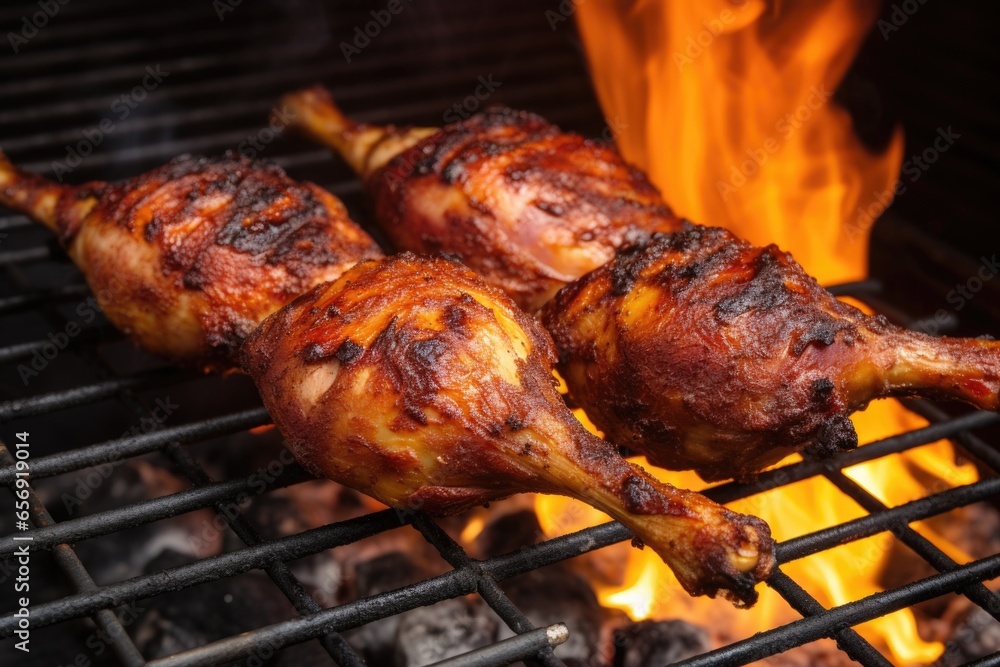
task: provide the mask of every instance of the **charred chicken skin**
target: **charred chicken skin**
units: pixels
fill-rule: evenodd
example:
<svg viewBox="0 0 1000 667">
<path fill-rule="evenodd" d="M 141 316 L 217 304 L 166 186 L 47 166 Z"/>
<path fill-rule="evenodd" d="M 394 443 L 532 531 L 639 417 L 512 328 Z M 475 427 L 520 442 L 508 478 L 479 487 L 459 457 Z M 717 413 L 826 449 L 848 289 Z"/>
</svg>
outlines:
<svg viewBox="0 0 1000 667">
<path fill-rule="evenodd" d="M 962 400 L 985 410 L 1000 410 L 1000 342 L 972 339 L 937 338 L 899 328 L 833 298 L 788 255 L 772 245 L 762 249 L 741 241 L 725 230 L 687 225 L 678 233 L 658 236 L 646 245 L 621 252 L 611 262 L 562 290 L 544 309 L 542 319 L 560 351 L 559 369 L 574 399 L 611 441 L 643 453 L 656 465 L 675 470 L 695 469 L 705 480 L 746 479 L 807 443 L 826 453 L 856 447 L 858 438 L 848 416 L 877 397 L 918 395 Z"/>
<path fill-rule="evenodd" d="M 106 317 L 142 347 L 167 359 L 221 370 L 235 365 L 234 353 L 246 336 L 268 315 L 313 286 L 334 279 L 359 260 L 382 256 L 375 242 L 349 218 L 341 201 L 314 184 L 294 182 L 279 167 L 242 158 L 203 159 L 186 156 L 121 184 L 94 182 L 79 186 L 62 185 L 18 170 L 0 154 L 0 203 L 23 212 L 56 233 L 71 258 L 80 267 Z"/>
<path fill-rule="evenodd" d="M 560 129 L 533 114 L 495 107 L 440 129 L 383 127 L 356 124 L 343 115 L 322 86 L 286 95 L 283 106 L 294 112 L 294 125 L 339 152 L 362 178 L 373 201 L 375 219 L 398 249 L 426 253 L 444 252 L 458 258 L 494 286 L 504 289 L 523 309 L 533 313 L 562 286 L 610 260 L 616 248 L 647 238 L 653 232 L 676 231 L 680 223 L 642 172 L 624 162 L 616 151 Z"/>
<path fill-rule="evenodd" d="M 631 528 L 639 542 L 656 550 L 691 594 L 725 595 L 741 606 L 756 600 L 753 586 L 770 572 L 774 562 L 769 528 L 761 520 L 734 513 L 698 494 L 665 485 L 620 457 L 614 447 L 584 430 L 556 393 L 552 373 L 554 349 L 547 333 L 508 298 L 456 262 L 406 254 L 358 264 L 333 283 L 316 287 L 268 318 L 243 346 L 244 369 L 254 378 L 266 406 L 299 460 L 312 471 L 364 492 L 393 507 L 422 508 L 436 514 L 454 513 L 523 491 L 569 495 L 601 509 Z"/>
</svg>

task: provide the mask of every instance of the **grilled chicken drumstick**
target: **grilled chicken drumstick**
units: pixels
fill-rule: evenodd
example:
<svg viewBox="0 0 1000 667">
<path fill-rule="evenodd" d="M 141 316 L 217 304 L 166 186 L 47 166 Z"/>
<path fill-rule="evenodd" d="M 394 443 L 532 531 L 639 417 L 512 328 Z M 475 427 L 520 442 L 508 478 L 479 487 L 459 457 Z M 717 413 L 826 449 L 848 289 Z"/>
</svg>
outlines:
<svg viewBox="0 0 1000 667">
<path fill-rule="evenodd" d="M 0 152 L 0 203 L 23 212 L 55 232 L 75 263 L 81 268 L 107 319 L 149 351 L 177 361 L 198 364 L 207 369 L 225 369 L 235 364 L 234 353 L 244 339 L 265 317 L 312 286 L 335 278 L 359 260 L 382 256 L 375 242 L 349 218 L 339 199 L 314 184 L 293 182 L 278 166 L 232 157 L 210 160 L 185 156 L 121 184 L 94 182 L 78 186 L 63 185 L 17 170 Z"/>
<path fill-rule="evenodd" d="M 612 442 L 645 453 L 653 464 L 675 470 L 694 469 L 706 480 L 745 479 L 807 443 L 829 451 L 855 447 L 858 439 L 848 416 L 877 397 L 919 395 L 958 399 L 988 410 L 1000 410 L 1000 342 L 971 339 L 937 338 L 895 327 L 881 317 L 871 317 L 839 301 L 817 284 L 791 257 L 774 246 L 757 248 L 720 229 L 687 225 L 681 232 L 656 237 L 650 244 L 619 253 L 613 261 L 562 290 L 544 309 L 542 317 L 560 352 L 559 368 L 574 398 Z"/>
<path fill-rule="evenodd" d="M 653 232 L 675 231 L 680 224 L 648 179 L 638 170 L 625 163 L 616 151 L 562 131 L 536 115 L 495 107 L 443 128 L 398 128 L 355 124 L 341 113 L 326 90 L 318 86 L 287 95 L 282 105 L 293 114 L 293 124 L 340 153 L 362 178 L 373 201 L 374 217 L 398 249 L 426 253 L 445 252 L 457 257 L 493 285 L 505 290 L 525 311 L 534 312 L 562 286 L 611 259 L 615 249 L 648 237 Z"/>
<path fill-rule="evenodd" d="M 268 318 L 243 346 L 244 369 L 254 378 L 266 406 L 300 461 L 314 472 L 367 493 L 390 506 L 420 508 L 439 514 L 456 512 L 523 491 L 570 495 L 601 509 L 628 526 L 642 543 L 656 550 L 691 594 L 724 594 L 741 606 L 757 599 L 753 588 L 774 566 L 769 528 L 759 519 L 737 514 L 698 494 L 665 485 L 620 457 L 613 447 L 582 429 L 554 388 L 551 364 L 554 356 L 551 340 L 534 319 L 521 312 L 510 299 L 458 263 L 406 254 L 358 264 L 333 283 L 317 287 Z"/>
</svg>

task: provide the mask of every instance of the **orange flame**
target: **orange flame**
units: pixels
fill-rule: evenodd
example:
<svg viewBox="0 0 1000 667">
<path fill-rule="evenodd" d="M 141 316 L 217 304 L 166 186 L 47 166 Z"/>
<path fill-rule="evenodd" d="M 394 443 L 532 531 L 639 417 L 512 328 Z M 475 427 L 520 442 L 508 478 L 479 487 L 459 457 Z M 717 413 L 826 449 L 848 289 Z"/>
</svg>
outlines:
<svg viewBox="0 0 1000 667">
<path fill-rule="evenodd" d="M 793 3 L 762 1 L 598 0 L 580 4 L 577 14 L 597 92 L 624 156 L 644 169 L 678 213 L 699 223 L 723 226 L 756 244 L 775 243 L 791 253 L 823 283 L 858 279 L 864 274 L 869 218 L 858 215 L 858 207 L 866 208 L 875 193 L 888 191 L 898 175 L 903 153 L 902 133 L 898 131 L 885 154 L 873 157 L 857 140 L 848 114 L 831 98 L 876 17 L 879 3 L 866 0 L 833 0 Z"/>
<path fill-rule="evenodd" d="M 800 618 L 777 593 L 762 585 L 758 604 L 748 611 L 734 609 L 727 601 L 688 597 L 655 552 L 628 548 L 627 564 L 621 584 L 597 586 L 597 594 L 603 605 L 620 609 L 636 620 L 648 618 L 681 618 L 710 629 L 717 644 L 722 645 Z M 883 533 L 781 565 L 782 570 L 800 584 L 826 608 L 840 605 L 883 590 L 879 582 L 892 554 L 900 545 L 890 533 Z M 921 498 L 933 492 L 977 482 L 979 473 L 971 463 L 956 464 L 951 444 L 941 441 L 901 454 L 850 467 L 844 473 L 890 507 Z M 734 510 L 759 516 L 771 525 L 775 539 L 783 541 L 864 516 L 866 512 L 824 478 L 817 476 L 730 504 Z M 942 654 L 943 644 L 921 640 L 911 610 L 903 610 L 855 627 L 860 634 L 887 653 L 894 665 L 930 664 Z M 546 537 L 561 535 L 607 521 L 607 517 L 590 507 L 562 497 L 537 496 L 536 510 Z M 870 439 L 879 439 L 926 424 L 893 401 L 882 401 L 853 417 L 856 427 Z M 663 480 L 680 487 L 700 490 L 708 486 L 693 473 L 667 471 L 653 467 L 641 458 L 636 461 Z M 930 526 L 919 522 L 913 526 L 960 563 L 970 561 L 969 556 L 937 535 Z M 778 465 L 795 462 L 796 455 Z"/>
<path fill-rule="evenodd" d="M 857 214 L 875 193 L 889 191 L 901 165 L 903 142 L 899 131 L 881 156 L 868 152 L 855 136 L 849 115 L 831 98 L 876 17 L 879 3 L 862 0 L 823 0 L 801 4 L 759 0 L 592 0 L 577 5 L 577 15 L 600 100 L 625 157 L 646 171 L 678 213 L 698 222 L 726 227 L 756 244 L 778 243 L 824 284 L 864 277 L 871 219 Z M 649 550 L 629 550 L 623 580 L 599 586 L 602 603 L 625 610 L 632 618 L 683 618 L 713 630 L 717 643 L 727 643 L 800 617 L 774 591 L 762 586 L 760 602 L 750 611 L 734 610 L 727 602 L 689 598 L 657 556 Z M 879 581 L 897 544 L 887 532 L 781 566 L 826 608 L 882 591 Z M 851 468 L 844 473 L 890 507 L 978 479 L 973 465 L 956 465 L 950 444 L 941 442 Z M 785 540 L 862 516 L 866 513 L 826 479 L 818 476 L 731 504 L 734 509 L 765 518 L 778 540 Z M 925 664 L 940 656 L 944 646 L 919 638 L 913 612 L 904 610 L 856 627 L 896 664 Z M 538 497 L 537 510 L 546 535 L 563 534 L 608 520 L 600 512 L 561 497 Z M 892 401 L 882 401 L 853 417 L 863 442 L 922 426 L 924 422 Z M 667 482 L 695 490 L 706 486 L 696 475 L 651 469 Z M 926 524 L 914 526 L 932 541 L 940 542 Z M 954 559 L 965 562 L 969 557 L 949 547 Z"/>
</svg>

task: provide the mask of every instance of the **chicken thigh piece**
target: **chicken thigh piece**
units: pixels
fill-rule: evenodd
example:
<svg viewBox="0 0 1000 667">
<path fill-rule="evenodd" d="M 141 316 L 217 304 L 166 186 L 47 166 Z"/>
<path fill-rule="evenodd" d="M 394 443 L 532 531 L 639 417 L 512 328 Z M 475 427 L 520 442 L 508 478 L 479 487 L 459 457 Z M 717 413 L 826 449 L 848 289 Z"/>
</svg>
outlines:
<svg viewBox="0 0 1000 667">
<path fill-rule="evenodd" d="M 614 260 L 564 289 L 544 308 L 542 318 L 560 353 L 558 368 L 576 401 L 610 441 L 645 454 L 654 465 L 677 470 L 695 469 L 705 480 L 746 479 L 808 443 L 827 453 L 857 446 L 857 436 L 848 416 L 877 397 L 914 395 L 958 399 L 987 410 L 1000 410 L 1000 342 L 975 339 L 937 338 L 899 328 L 833 298 L 788 255 L 774 246 L 754 247 L 722 229 L 688 225 L 676 234 L 658 236 L 647 245 L 621 252 Z"/>
<path fill-rule="evenodd" d="M 615 249 L 679 227 L 679 221 L 641 171 L 627 164 L 615 150 L 559 129 L 534 114 L 495 107 L 443 128 L 398 128 L 356 124 L 341 113 L 326 90 L 319 86 L 286 95 L 282 106 L 293 118 L 292 124 L 338 152 L 362 178 L 372 199 L 375 219 L 398 249 L 425 253 L 444 252 L 455 256 L 493 285 L 505 290 L 523 309 L 533 313 L 562 286 L 611 259 Z"/>
<path fill-rule="evenodd" d="M 164 166 L 120 184 L 93 182 L 78 186 L 62 185 L 16 169 L 0 152 L 0 202 L 31 217 L 57 234 L 69 255 L 82 270 L 105 316 L 144 349 L 173 360 L 219 371 L 234 366 L 234 351 L 263 318 L 312 286 L 333 279 L 359 260 L 379 257 L 382 253 L 372 239 L 349 218 L 339 199 L 312 183 L 296 183 L 277 166 L 229 156 L 217 160 L 182 156 Z"/>
<path fill-rule="evenodd" d="M 272 315 L 248 339 L 242 351 L 245 370 L 255 379 L 264 402 L 299 461 L 311 471 L 361 491 L 393 507 L 421 508 L 436 514 L 453 513 L 524 491 L 568 495 L 601 509 L 633 530 L 637 541 L 657 551 L 690 594 L 724 595 L 742 606 L 756 600 L 755 586 L 774 567 L 773 545 L 767 525 L 757 518 L 739 515 L 697 493 L 672 488 L 621 458 L 614 447 L 585 431 L 555 390 L 551 364 L 555 356 L 550 337 L 507 297 L 458 263 L 406 254 L 360 263 L 332 284 L 319 286 Z"/>
</svg>

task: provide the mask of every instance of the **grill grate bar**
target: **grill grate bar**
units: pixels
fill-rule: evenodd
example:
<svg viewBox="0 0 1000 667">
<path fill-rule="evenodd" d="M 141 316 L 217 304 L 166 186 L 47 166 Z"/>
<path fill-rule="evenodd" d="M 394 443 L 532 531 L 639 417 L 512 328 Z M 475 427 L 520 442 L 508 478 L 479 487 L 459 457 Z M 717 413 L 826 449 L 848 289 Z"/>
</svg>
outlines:
<svg viewBox="0 0 1000 667">
<path fill-rule="evenodd" d="M 455 569 L 464 569 L 472 572 L 478 577 L 478 593 L 511 630 L 519 634 L 524 634 L 536 630 L 533 624 L 512 602 L 494 580 L 487 576 L 479 566 L 479 562 L 469 557 L 465 550 L 438 525 L 426 515 L 418 514 L 411 523 L 438 551 L 445 560 Z M 543 665 L 547 667 L 566 667 L 562 661 L 555 657 L 551 646 L 541 648 L 537 660 L 525 660 L 528 665 Z"/>
<path fill-rule="evenodd" d="M 149 143 L 91 155 L 78 169 L 115 165 L 144 160 L 167 160 L 181 153 L 196 152 L 234 150 L 249 137 L 254 136 L 266 123 L 266 112 L 278 99 L 274 99 L 272 103 L 262 108 L 260 122 L 237 129 L 223 132 L 213 130 L 202 136 Z M 366 122 L 397 122 L 401 119 L 439 114 L 456 100 L 448 99 L 443 102 L 437 100 L 397 106 L 380 114 L 367 114 L 362 120 Z M 569 95 L 578 94 L 587 88 L 587 81 L 581 77 L 564 79 L 556 83 L 538 83 L 531 87 L 524 86 L 525 94 L 513 93 L 505 99 L 512 104 L 520 100 L 528 100 L 543 91 Z M 20 164 L 22 168 L 28 171 L 44 174 L 52 171 L 51 161 L 39 161 Z M 25 300 L 31 297 L 8 297 L 14 300 Z M 4 309 L 4 302 L 0 300 L 0 314 Z M 35 298 L 28 306 L 44 299 Z M 549 114 L 553 118 L 557 118 L 558 114 Z M 562 112 L 568 115 L 572 110 Z"/>
<path fill-rule="evenodd" d="M 778 567 L 767 580 L 766 584 L 777 592 L 798 612 L 804 617 L 821 615 L 827 611 L 819 602 Z M 834 635 L 839 647 L 843 650 L 854 660 L 868 667 L 892 667 L 892 663 L 887 660 L 884 656 L 852 628 L 847 628 L 838 632 Z"/>
<path fill-rule="evenodd" d="M 125 630 L 121 622 L 111 609 L 95 610 L 93 619 L 96 624 L 112 641 L 113 650 L 126 667 L 140 667 L 145 664 L 145 660 Z M 96 584 L 75 552 L 69 544 L 61 544 L 56 547 L 53 556 L 58 567 L 71 583 L 78 593 L 90 595 L 97 590 Z M 53 519 L 29 483 L 25 489 L 28 494 L 30 519 L 35 526 L 44 527 L 55 524 Z M 0 463 L 10 465 L 14 463 L 14 458 L 4 443 L 0 442 Z M 10 490 L 15 491 L 12 479 Z"/>
<path fill-rule="evenodd" d="M 897 538 L 933 567 L 940 572 L 956 571 L 959 565 L 926 538 L 918 533 L 910 526 L 903 524 L 892 531 Z M 860 485 L 846 476 L 842 471 L 826 472 L 826 478 L 870 513 L 880 512 L 885 513 L 888 509 L 885 504 Z M 980 582 L 959 591 L 996 619 L 1000 621 L 1000 599 Z"/>
<path fill-rule="evenodd" d="M 831 609 L 820 615 L 808 617 L 762 633 L 719 649 L 676 663 L 677 667 L 720 667 L 724 665 L 746 664 L 769 657 L 793 647 L 803 645 L 828 636 L 838 628 L 853 626 L 1000 575 L 1000 554 L 975 561 L 953 571 L 937 574 L 897 588 L 878 593 Z"/>
<path fill-rule="evenodd" d="M 244 478 L 234 479 L 201 486 L 169 495 L 65 521 L 49 526 L 36 528 L 28 533 L 34 538 L 31 544 L 31 550 L 51 548 L 60 543 L 72 543 L 116 532 L 127 526 L 134 526 L 149 523 L 199 509 L 203 509 L 219 502 L 230 502 L 241 494 L 256 495 L 261 482 L 254 474 Z M 282 488 L 313 478 L 298 466 L 293 465 L 288 467 L 269 484 L 267 490 Z M 9 557 L 13 552 L 14 544 L 10 536 L 0 537 L 0 557 Z"/>
<path fill-rule="evenodd" d="M 959 432 L 954 437 L 966 452 L 995 473 L 1000 473 L 1000 453 L 996 449 L 970 433 L 966 432 Z M 926 401 L 918 399 L 914 399 L 906 402 L 907 407 L 932 423 L 947 421 L 951 417 L 938 407 Z"/>
<path fill-rule="evenodd" d="M 32 460 L 31 471 L 33 479 L 49 477 L 109 462 L 115 462 L 157 450 L 170 442 L 189 443 L 250 429 L 270 423 L 270 418 L 263 406 L 176 427 L 164 428 L 138 435 L 121 438 Z M 0 467 L 0 484 L 5 484 L 14 479 L 15 466 Z"/>
<path fill-rule="evenodd" d="M 794 561 L 857 539 L 863 539 L 906 524 L 950 511 L 956 508 L 979 502 L 1000 494 L 1000 478 L 993 478 L 942 492 L 882 511 L 878 511 L 853 520 L 791 539 L 779 544 L 776 551 L 777 560 L 781 563 Z"/>
<path fill-rule="evenodd" d="M 80 333 L 67 343 L 64 349 L 69 350 L 76 350 L 86 345 L 91 345 L 101 342 L 118 340 L 122 339 L 122 334 L 109 325 L 98 325 L 81 329 Z M 36 352 L 42 352 L 44 348 L 53 344 L 50 339 L 46 338 L 12 345 L 0 349 L 0 363 L 8 363 L 22 360 L 32 356 Z"/>
<path fill-rule="evenodd" d="M 134 389 L 141 390 L 155 386 L 164 386 L 177 383 L 197 376 L 189 372 L 182 372 L 172 369 L 159 369 L 126 377 L 120 377 L 63 391 L 48 393 L 22 399 L 17 399 L 0 404 L 0 424 L 14 418 L 38 415 L 72 407 L 93 403 L 116 396 L 126 389 Z"/>
<path fill-rule="evenodd" d="M 257 116 L 259 122 L 245 127 L 245 136 L 251 135 L 266 125 L 268 111 L 279 104 L 279 94 L 275 92 L 250 99 L 240 99 L 234 102 L 225 102 L 192 110 L 172 111 L 121 121 L 115 125 L 114 135 L 117 140 L 143 131 L 181 127 L 189 123 L 203 123 L 207 121 L 223 122 L 234 117 Z M 3 140 L 3 149 L 10 152 L 79 141 L 89 125 L 71 127 L 61 131 L 27 135 Z M 447 75 L 416 77 L 399 86 L 394 86 L 400 95 L 435 85 L 460 84 L 482 73 L 482 65 L 452 70 Z M 548 58 L 541 57 L 532 63 L 531 72 L 538 74 L 549 73 L 554 75 L 572 60 L 570 56 L 556 55 Z M 384 114 L 385 120 L 398 120 L 406 117 L 406 104 L 389 110 Z M 305 77 L 297 75 L 301 85 L 329 75 L 337 70 L 327 67 L 316 74 Z M 436 109 L 424 101 L 416 107 L 422 110 L 445 111 L 447 104 Z M 283 89 L 288 90 L 294 85 L 287 75 L 283 78 Z M 585 82 L 581 76 L 567 80 L 577 86 Z M 24 165 L 32 171 L 39 165 L 35 162 Z M 114 155 L 113 151 L 101 155 Z M 214 129 L 207 134 L 215 135 Z"/>
<path fill-rule="evenodd" d="M 24 215 L 20 214 L 12 214 L 0 217 L 0 229 L 8 229 L 28 226 L 34 223 Z"/>
<path fill-rule="evenodd" d="M 285 562 L 275 561 L 261 568 L 291 603 L 297 612 L 305 616 L 319 612 L 321 608 L 314 598 L 307 592 Z M 216 513 L 221 516 L 232 531 L 249 547 L 263 544 L 263 539 L 241 510 L 220 501 L 213 504 Z M 189 452 L 176 442 L 168 442 L 161 451 L 173 461 L 195 485 L 196 489 L 212 484 L 213 480 Z M 337 665 L 341 667 L 364 667 L 364 662 L 341 635 L 327 630 L 318 637 L 320 643 Z M 153 411 L 137 399 L 129 390 L 122 392 L 121 400 L 140 418 L 153 417 Z M 109 370 L 104 362 L 100 364 L 105 370 Z"/>
<path fill-rule="evenodd" d="M 297 85 L 305 85 L 343 73 L 344 66 L 324 60 L 318 63 L 310 63 L 292 72 L 280 70 L 248 74 L 228 75 L 190 83 L 172 83 L 150 92 L 150 100 L 158 102 L 186 99 L 197 99 L 204 94 L 218 96 L 222 93 L 259 92 L 270 89 L 276 92 L 275 98 Z M 464 54 L 471 64 L 459 70 L 431 73 L 419 73 L 403 79 L 368 76 L 349 79 L 336 87 L 338 101 L 352 101 L 371 96 L 417 92 L 433 84 L 451 81 L 457 77 L 455 71 L 476 70 L 471 76 L 483 74 L 483 69 L 491 64 L 488 58 L 502 41 L 487 38 L 470 43 Z M 30 108 L 0 111 L 0 123 L 7 124 L 18 121 L 35 121 L 83 111 L 100 111 L 108 108 L 107 95 L 84 98 L 70 103 L 54 103 Z M 390 57 L 373 55 L 372 58 L 352 64 L 350 71 L 353 75 L 390 69 L 399 64 Z M 544 40 L 529 38 L 520 45 L 527 52 L 537 52 L 537 56 L 548 56 L 551 61 L 565 56 L 545 48 Z M 446 62 L 445 54 L 432 56 Z"/>
<path fill-rule="evenodd" d="M 301 643 L 329 630 L 344 631 L 385 617 L 387 608 L 398 614 L 445 600 L 475 593 L 477 588 L 477 576 L 466 570 L 451 570 L 445 574 L 390 592 L 325 609 L 314 615 L 290 620 L 258 629 L 251 635 L 235 636 L 149 662 L 147 667 L 188 667 L 223 663 L 243 657 L 252 647 L 263 644 L 279 649 L 292 644 Z"/>
<path fill-rule="evenodd" d="M 209 582 L 225 576 L 235 576 L 271 563 L 292 561 L 324 550 L 351 543 L 404 525 L 405 521 L 399 514 L 391 510 L 383 511 L 314 529 L 181 565 L 151 574 L 136 577 L 100 587 L 91 593 L 73 595 L 32 608 L 32 623 L 34 627 L 44 627 L 93 613 L 99 609 L 120 605 Z M 0 637 L 10 637 L 15 627 L 6 617 L 0 620 Z"/>
<path fill-rule="evenodd" d="M 989 426 L 1000 423 L 1000 414 L 979 411 L 879 440 L 838 455 L 830 460 L 809 459 L 770 470 L 759 474 L 757 480 L 749 484 L 730 482 L 705 490 L 704 494 L 717 502 L 725 504 L 752 495 L 790 484 L 823 473 L 831 464 L 841 469 L 934 442 L 941 439 L 955 437 L 967 430 Z"/>
<path fill-rule="evenodd" d="M 209 69 L 218 69 L 223 76 L 225 68 L 245 68 L 252 65 L 264 65 L 301 54 L 303 46 L 294 42 L 277 46 L 263 46 L 258 42 L 241 51 L 229 50 L 219 53 L 171 58 L 159 63 L 162 69 L 172 76 Z M 132 86 L 135 79 L 141 79 L 145 72 L 144 65 L 130 64 L 124 65 L 114 65 L 97 70 L 90 69 L 74 73 L 29 77 L 25 76 L 18 81 L 0 86 L 0 95 L 11 97 L 29 92 L 42 92 L 65 87 L 77 87 L 119 82 Z M 471 43 L 480 32 L 493 32 L 502 34 L 504 28 L 516 29 L 524 16 L 512 15 L 500 20 L 485 23 L 477 20 L 466 21 L 464 33 Z M 455 27 L 438 25 L 423 29 L 423 38 L 429 39 Z M 389 31 L 383 35 L 379 43 L 386 46 L 404 39 L 398 32 Z M 362 67 L 349 70 L 360 72 L 366 59 L 361 59 L 356 64 Z M 345 61 L 340 67 L 345 68 L 349 66 Z M 45 34 L 52 34 L 55 30 L 48 30 Z M 240 25 L 237 30 L 245 30 Z"/>
<path fill-rule="evenodd" d="M 40 245 L 21 250 L 7 251 L 0 253 L 0 267 L 10 264 L 49 259 L 52 255 L 50 248 L 46 245 Z"/>
<path fill-rule="evenodd" d="M 6 297 L 0 299 L 0 316 L 48 304 L 86 296 L 89 292 L 85 284 L 80 283 L 46 291 L 38 291 Z"/>
<path fill-rule="evenodd" d="M 997 652 L 974 661 L 966 663 L 965 667 L 995 667 L 1000 666 L 1000 652 Z"/>
<path fill-rule="evenodd" d="M 456 657 L 435 663 L 428 667 L 492 667 L 512 664 L 522 660 L 529 663 L 530 657 L 544 651 L 551 651 L 553 647 L 566 641 L 569 635 L 567 627 L 562 623 L 544 628 L 539 628 Z"/>
</svg>

